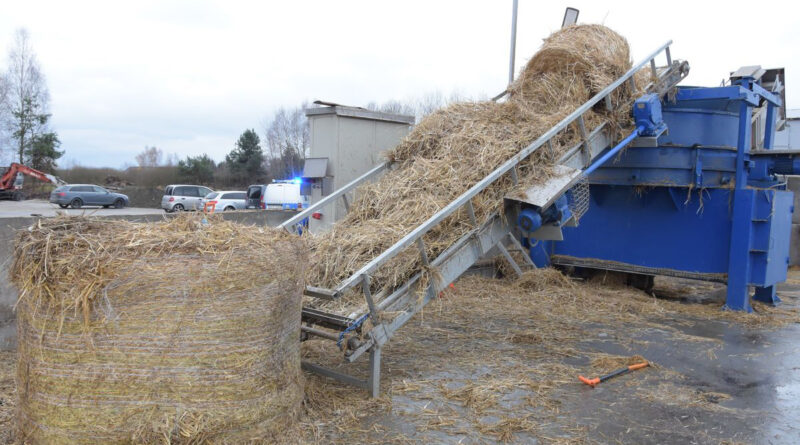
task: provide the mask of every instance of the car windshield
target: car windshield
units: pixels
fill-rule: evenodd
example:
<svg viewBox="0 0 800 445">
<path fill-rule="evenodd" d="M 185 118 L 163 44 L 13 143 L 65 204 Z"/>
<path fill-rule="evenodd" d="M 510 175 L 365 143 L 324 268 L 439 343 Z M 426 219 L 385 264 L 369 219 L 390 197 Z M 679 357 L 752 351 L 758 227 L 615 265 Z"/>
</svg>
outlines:
<svg viewBox="0 0 800 445">
<path fill-rule="evenodd" d="M 218 195 L 218 193 L 214 192 L 210 193 L 205 196 L 205 199 L 215 199 Z"/>
</svg>

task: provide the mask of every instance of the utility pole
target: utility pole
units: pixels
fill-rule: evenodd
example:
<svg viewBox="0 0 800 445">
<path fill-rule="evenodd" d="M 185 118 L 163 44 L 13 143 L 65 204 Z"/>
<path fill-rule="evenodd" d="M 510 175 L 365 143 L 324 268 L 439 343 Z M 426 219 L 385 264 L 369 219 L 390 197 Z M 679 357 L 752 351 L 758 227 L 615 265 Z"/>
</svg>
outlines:
<svg viewBox="0 0 800 445">
<path fill-rule="evenodd" d="M 514 79 L 515 57 L 516 36 L 517 24 L 517 20 L 518 0 L 513 0 L 512 18 L 511 37 L 510 52 L 509 69 L 509 78 L 508 82 L 510 86 Z"/>
</svg>

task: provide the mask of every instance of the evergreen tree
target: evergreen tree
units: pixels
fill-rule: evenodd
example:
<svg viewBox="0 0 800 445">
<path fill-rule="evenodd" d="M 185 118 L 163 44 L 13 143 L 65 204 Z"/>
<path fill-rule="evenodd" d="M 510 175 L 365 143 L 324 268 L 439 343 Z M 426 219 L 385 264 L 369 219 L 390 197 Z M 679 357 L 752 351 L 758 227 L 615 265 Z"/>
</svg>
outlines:
<svg viewBox="0 0 800 445">
<path fill-rule="evenodd" d="M 54 174 L 57 167 L 56 160 L 63 156 L 64 152 L 58 150 L 60 142 L 56 133 L 52 132 L 48 132 L 40 135 L 36 135 L 25 151 L 25 156 L 28 161 L 28 165 L 35 169 L 45 172 Z"/>
<path fill-rule="evenodd" d="M 213 184 L 215 164 L 213 160 L 205 154 L 193 157 L 189 156 L 184 160 L 178 161 L 178 168 L 180 176 L 186 181 L 203 185 L 208 185 Z"/>
<path fill-rule="evenodd" d="M 231 171 L 242 183 L 247 182 L 257 182 L 264 178 L 265 174 L 263 165 L 265 157 L 260 144 L 260 138 L 254 130 L 248 128 L 239 138 L 234 149 L 226 156 L 226 162 Z"/>
</svg>

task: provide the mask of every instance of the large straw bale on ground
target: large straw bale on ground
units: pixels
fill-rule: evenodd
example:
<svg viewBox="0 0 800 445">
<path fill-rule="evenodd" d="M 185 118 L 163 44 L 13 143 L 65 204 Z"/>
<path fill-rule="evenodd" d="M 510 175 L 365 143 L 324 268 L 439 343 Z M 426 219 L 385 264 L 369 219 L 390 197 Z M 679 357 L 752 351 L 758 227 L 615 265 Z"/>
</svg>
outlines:
<svg viewBox="0 0 800 445">
<path fill-rule="evenodd" d="M 402 142 L 387 154 L 395 162 L 394 168 L 375 182 L 359 188 L 348 215 L 327 233 L 309 238 L 313 251 L 309 279 L 311 285 L 331 287 L 351 275 L 370 260 L 434 214 L 532 142 L 631 67 L 629 49 L 625 38 L 602 25 L 577 25 L 560 30 L 551 35 L 509 88 L 510 96 L 505 102 L 470 102 L 453 104 L 424 118 Z M 553 150 L 543 147 L 521 164 L 518 172 L 521 184 L 532 185 L 548 177 L 550 168 L 560 155 L 579 141 L 578 128 L 571 126 L 554 138 Z M 422 266 L 416 246 L 412 246 L 377 271 L 372 278 L 373 287 L 397 286 Z M 424 237 L 429 257 L 433 258 L 472 228 L 466 213 L 462 211 L 447 219 Z M 606 122 L 612 131 L 620 131 L 619 124 L 626 121 L 635 92 L 626 83 L 612 97 L 614 111 L 610 112 L 599 106 L 585 114 L 587 129 Z M 502 197 L 514 187 L 510 178 L 505 176 L 473 201 L 476 213 L 480 221 L 501 208 Z M 362 303 L 363 298 L 345 296 L 344 301 L 331 303 L 308 301 L 332 310 L 349 311 Z"/>
<path fill-rule="evenodd" d="M 40 221 L 18 237 L 12 278 L 19 289 L 18 440 L 30 443 L 239 443 L 272 438 L 291 422 L 304 394 L 299 352 L 299 324 L 306 251 L 300 239 L 277 230 L 248 227 L 212 218 L 207 226 L 192 216 L 151 224 L 68 217 Z"/>
</svg>

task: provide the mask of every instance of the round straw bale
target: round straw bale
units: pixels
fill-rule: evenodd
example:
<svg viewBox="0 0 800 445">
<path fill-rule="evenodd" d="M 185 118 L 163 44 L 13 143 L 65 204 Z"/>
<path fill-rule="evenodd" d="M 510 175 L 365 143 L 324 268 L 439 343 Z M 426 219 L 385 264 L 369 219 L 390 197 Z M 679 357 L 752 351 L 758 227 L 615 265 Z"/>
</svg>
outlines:
<svg viewBox="0 0 800 445">
<path fill-rule="evenodd" d="M 596 93 L 627 71 L 631 66 L 629 46 L 623 36 L 602 25 L 587 24 L 570 26 L 555 32 L 546 38 L 541 48 L 529 61 L 516 81 L 514 86 L 517 90 L 536 86 L 535 78 L 542 74 L 551 73 L 562 75 L 566 73 L 580 76 L 590 83 L 592 90 Z"/>
<path fill-rule="evenodd" d="M 44 220 L 17 236 L 13 280 L 19 288 L 18 317 L 19 350 L 18 371 L 18 440 L 29 443 L 236 443 L 270 439 L 291 423 L 303 398 L 303 381 L 300 369 L 299 328 L 306 249 L 299 238 L 274 229 L 248 227 L 212 218 L 208 224 L 201 224 L 197 217 L 181 217 L 149 224 L 67 217 Z"/>
</svg>

